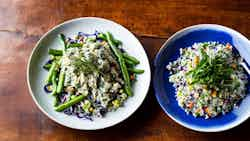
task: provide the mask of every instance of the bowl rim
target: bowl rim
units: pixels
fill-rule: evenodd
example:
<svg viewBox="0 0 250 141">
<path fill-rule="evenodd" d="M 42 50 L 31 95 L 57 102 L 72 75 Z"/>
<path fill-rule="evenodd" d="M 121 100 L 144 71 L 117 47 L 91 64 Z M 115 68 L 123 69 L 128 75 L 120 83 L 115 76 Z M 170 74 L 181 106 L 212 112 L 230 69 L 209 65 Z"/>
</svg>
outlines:
<svg viewBox="0 0 250 141">
<path fill-rule="evenodd" d="M 99 130 L 111 127 L 116 125 L 124 121 L 133 115 L 138 109 L 141 106 L 145 99 L 147 97 L 151 82 L 151 70 L 149 61 L 148 56 L 140 41 L 137 39 L 135 35 L 126 28 L 120 24 L 108 19 L 103 18 L 99 17 L 78 17 L 80 18 L 76 18 L 64 21 L 56 25 L 51 28 L 45 33 L 44 33 L 36 43 L 33 48 L 30 54 L 27 65 L 26 66 L 26 82 L 28 85 L 29 93 L 35 103 L 35 104 L 48 118 L 57 123 L 61 125 L 72 129 L 83 130 Z M 149 66 L 148 71 L 148 75 L 149 82 L 146 87 L 145 95 L 144 95 L 141 97 L 142 99 L 138 106 L 133 109 L 130 113 L 122 118 L 117 122 L 101 127 L 97 128 L 90 128 L 86 129 L 74 127 L 72 127 L 60 121 L 59 121 L 44 110 L 40 105 L 36 99 L 33 92 L 31 88 L 30 81 L 30 75 L 29 77 L 30 69 L 30 65 L 34 54 L 38 48 L 38 46 L 40 43 L 45 37 L 56 29 L 66 24 L 73 22 L 84 20 L 86 20 L 87 19 L 101 20 L 105 22 L 109 22 L 115 25 L 120 27 L 125 30 L 129 32 L 133 37 L 141 46 L 146 56 L 147 60 L 146 64 Z"/>
<path fill-rule="evenodd" d="M 153 77 L 153 83 L 155 94 L 155 96 L 158 102 L 165 113 L 173 120 L 180 125 L 184 127 L 195 131 L 202 132 L 220 132 L 228 130 L 233 128 L 241 124 L 248 119 L 250 115 L 247 117 L 242 118 L 236 122 L 230 124 L 226 126 L 219 127 L 213 128 L 201 128 L 197 126 L 193 126 L 189 124 L 183 122 L 177 119 L 173 116 L 166 110 L 168 109 L 164 107 L 163 102 L 160 97 L 156 88 L 157 83 L 155 79 L 157 76 L 158 75 L 156 70 L 158 70 L 157 63 L 160 58 L 162 55 L 163 51 L 167 46 L 167 44 L 177 36 L 184 32 L 191 30 L 193 30 L 203 28 L 210 28 L 215 30 L 218 29 L 223 29 L 227 31 L 228 33 L 232 33 L 236 35 L 242 39 L 245 40 L 250 43 L 249 41 L 244 35 L 237 31 L 229 27 L 217 24 L 198 24 L 190 26 L 189 26 L 179 30 L 169 37 L 164 43 L 161 47 L 156 56 L 154 60 L 154 65 L 155 69 Z"/>
</svg>

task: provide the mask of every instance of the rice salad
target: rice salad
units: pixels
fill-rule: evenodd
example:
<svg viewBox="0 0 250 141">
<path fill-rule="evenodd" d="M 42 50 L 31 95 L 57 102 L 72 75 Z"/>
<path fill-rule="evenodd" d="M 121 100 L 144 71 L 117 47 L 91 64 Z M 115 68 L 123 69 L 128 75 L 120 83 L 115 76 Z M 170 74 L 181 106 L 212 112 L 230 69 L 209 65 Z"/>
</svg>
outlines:
<svg viewBox="0 0 250 141">
<path fill-rule="evenodd" d="M 65 77 L 64 86 L 66 87 L 65 91 L 68 93 L 72 93 L 74 91 L 75 94 L 82 94 L 89 97 L 78 104 L 82 107 L 86 114 L 90 113 L 96 116 L 102 116 L 105 111 L 108 110 L 110 111 L 118 108 L 127 98 L 127 94 L 122 90 L 124 83 L 122 79 L 119 66 L 109 47 L 107 43 L 103 43 L 90 41 L 86 41 L 82 48 L 72 48 L 68 49 L 62 57 L 62 70 L 66 72 Z M 78 67 L 80 66 L 76 66 L 76 58 L 84 58 L 89 61 L 93 63 L 98 71 L 87 72 L 81 70 L 83 69 Z"/>
<path fill-rule="evenodd" d="M 239 55 L 233 52 L 231 44 L 221 44 L 217 42 L 204 42 L 202 43 L 195 43 L 190 47 L 180 49 L 180 57 L 176 60 L 169 63 L 166 67 L 170 72 L 169 81 L 172 83 L 176 90 L 176 98 L 180 107 L 185 110 L 187 114 L 191 113 L 195 117 L 203 117 L 207 119 L 214 117 L 218 115 L 227 113 L 235 107 L 236 107 L 240 100 L 241 100 L 246 96 L 246 92 L 247 76 L 244 71 L 240 64 L 243 60 Z"/>
<path fill-rule="evenodd" d="M 62 34 L 58 35 L 64 46 L 63 50 L 55 49 L 49 49 L 50 59 L 43 67 L 44 69 L 48 70 L 48 76 L 46 80 L 46 85 L 44 86 L 44 90 L 54 96 L 55 100 L 54 105 L 56 112 L 63 112 L 68 115 L 76 115 L 77 117 L 91 120 L 95 117 L 103 117 L 107 112 L 114 111 L 123 105 L 129 96 L 132 96 L 132 86 L 136 79 L 136 75 L 143 73 L 145 70 L 135 69 L 136 65 L 140 63 L 135 57 L 129 55 L 121 48 L 122 42 L 114 38 L 110 32 L 102 33 L 97 31 L 93 34 L 87 34 L 80 31 L 75 38 L 67 38 Z"/>
</svg>

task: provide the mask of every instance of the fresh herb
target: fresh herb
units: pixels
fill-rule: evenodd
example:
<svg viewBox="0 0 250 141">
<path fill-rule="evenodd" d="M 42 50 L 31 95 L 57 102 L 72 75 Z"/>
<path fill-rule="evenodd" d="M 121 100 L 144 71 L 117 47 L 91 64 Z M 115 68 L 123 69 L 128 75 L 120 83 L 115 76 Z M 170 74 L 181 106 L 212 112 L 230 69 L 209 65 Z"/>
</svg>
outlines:
<svg viewBox="0 0 250 141">
<path fill-rule="evenodd" d="M 206 85 L 211 88 L 219 88 L 223 86 L 222 83 L 226 83 L 227 81 L 225 80 L 231 80 L 231 78 L 230 77 L 233 71 L 233 70 L 229 63 L 227 63 L 227 58 L 222 56 L 216 55 L 214 57 L 208 56 L 206 52 L 203 50 L 201 50 L 202 58 L 201 60 L 195 68 L 187 73 L 188 77 L 189 75 L 191 79 L 191 84 L 197 83 Z"/>
<path fill-rule="evenodd" d="M 90 61 L 89 61 L 84 58 L 81 58 L 75 57 L 71 59 L 73 60 L 72 63 L 76 69 L 77 70 L 81 71 L 85 73 L 97 72 L 100 73 L 100 72 L 96 65 Z"/>
</svg>

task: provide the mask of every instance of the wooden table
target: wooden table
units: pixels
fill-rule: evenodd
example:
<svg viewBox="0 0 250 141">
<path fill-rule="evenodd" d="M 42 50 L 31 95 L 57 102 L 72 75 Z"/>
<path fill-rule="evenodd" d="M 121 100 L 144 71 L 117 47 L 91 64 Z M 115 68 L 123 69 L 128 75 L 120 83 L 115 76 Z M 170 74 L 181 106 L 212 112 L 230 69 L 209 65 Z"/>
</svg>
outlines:
<svg viewBox="0 0 250 141">
<path fill-rule="evenodd" d="M 238 0 L 168 0 L 164 1 L 158 0 L 123 0 L 119 1 L 111 0 L 28 0 L 1 0 L 0 5 L 0 100 L 0 141 L 71 141 L 91 141 L 100 140 L 115 141 L 122 140 L 126 141 L 135 140 L 144 140 L 148 141 L 165 140 L 171 141 L 191 140 L 243 140 L 248 137 L 250 126 L 249 120 L 238 127 L 228 131 L 219 133 L 201 133 L 189 130 L 179 125 L 169 118 L 162 110 L 154 97 L 154 93 L 151 87 L 147 97 L 143 104 L 136 113 L 124 122 L 113 127 L 107 129 L 95 131 L 80 131 L 67 128 L 57 124 L 49 119 L 37 109 L 29 94 L 26 82 L 26 67 L 29 56 L 33 47 L 40 37 L 44 33 L 57 24 L 69 19 L 87 16 L 94 16 L 103 17 L 117 22 L 125 26 L 139 38 L 148 54 L 151 64 L 153 61 L 154 57 L 161 46 L 168 37 L 180 29 L 192 25 L 202 23 L 215 23 L 225 25 L 233 28 L 250 37 L 250 29 L 248 29 L 250 22 L 250 1 L 246 0 L 236 1 Z"/>
</svg>

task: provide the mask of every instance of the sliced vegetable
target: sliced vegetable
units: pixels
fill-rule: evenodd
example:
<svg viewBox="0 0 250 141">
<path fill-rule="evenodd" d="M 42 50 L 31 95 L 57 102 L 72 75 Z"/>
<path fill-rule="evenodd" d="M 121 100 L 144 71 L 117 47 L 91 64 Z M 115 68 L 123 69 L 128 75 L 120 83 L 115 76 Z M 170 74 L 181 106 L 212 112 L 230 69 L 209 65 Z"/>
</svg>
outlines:
<svg viewBox="0 0 250 141">
<path fill-rule="evenodd" d="M 57 75 L 56 77 L 57 73 L 58 72 L 54 71 L 52 77 L 52 84 L 53 90 L 52 91 L 52 95 L 55 95 L 57 91 L 57 84 L 56 79 Z"/>
<path fill-rule="evenodd" d="M 61 50 L 53 49 L 49 49 L 48 53 L 51 55 L 58 56 L 62 56 L 63 55 L 63 51 Z"/>
<path fill-rule="evenodd" d="M 134 67 L 136 64 L 133 62 L 129 60 L 125 59 L 124 59 L 127 66 Z"/>
<path fill-rule="evenodd" d="M 131 72 L 138 74 L 140 74 L 144 73 L 144 70 L 132 68 L 128 68 L 128 71 Z"/>
<path fill-rule="evenodd" d="M 139 65 L 140 61 L 134 57 L 129 55 L 125 53 L 123 53 L 123 56 L 125 59 L 130 61 L 137 65 L 138 63 Z"/>
<path fill-rule="evenodd" d="M 54 102 L 53 103 L 54 107 L 58 106 L 59 102 L 59 97 L 58 99 L 57 95 L 54 95 Z"/>
<path fill-rule="evenodd" d="M 56 93 L 59 93 L 57 94 L 61 93 L 63 88 L 65 76 L 65 72 L 63 71 L 61 71 L 59 75 L 58 85 L 56 91 Z"/>
<path fill-rule="evenodd" d="M 84 96 L 82 95 L 80 95 L 76 97 L 75 98 L 68 101 L 60 105 L 55 108 L 56 111 L 60 112 L 72 106 L 73 105 L 78 103 L 84 99 Z"/>
<path fill-rule="evenodd" d="M 52 78 L 53 74 L 56 70 L 57 63 L 54 61 L 52 64 L 52 65 L 49 70 L 48 77 L 47 75 L 46 83 L 51 83 L 52 82 Z"/>
<path fill-rule="evenodd" d="M 51 68 L 52 64 L 46 64 L 42 67 L 46 70 L 49 70 Z"/>
</svg>

